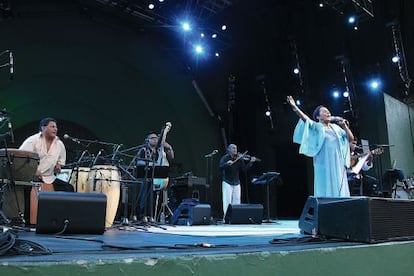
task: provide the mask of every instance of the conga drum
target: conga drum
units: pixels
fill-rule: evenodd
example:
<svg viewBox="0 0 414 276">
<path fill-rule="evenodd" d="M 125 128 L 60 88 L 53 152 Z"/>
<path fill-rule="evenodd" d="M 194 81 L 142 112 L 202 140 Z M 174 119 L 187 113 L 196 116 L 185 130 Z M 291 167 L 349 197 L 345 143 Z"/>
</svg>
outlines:
<svg viewBox="0 0 414 276">
<path fill-rule="evenodd" d="M 90 171 L 90 167 L 80 167 L 78 168 L 74 168 L 72 171 L 70 179 L 70 183 L 74 188 L 75 191 L 84 193 L 87 191 L 88 187 L 88 179 Z"/>
<path fill-rule="evenodd" d="M 4 149 L 0 149 L 0 179 L 10 179 L 12 175 L 15 181 L 30 182 L 35 175 L 39 162 L 39 158 L 38 154 L 34 152 L 28 151 L 12 148 Z M 10 159 L 10 168 L 7 164 Z"/>
<path fill-rule="evenodd" d="M 92 167 L 89 173 L 88 179 L 87 192 L 92 193 L 104 193 L 107 197 L 106 216 L 105 223 L 105 227 L 111 227 L 115 218 L 120 198 L 120 183 L 121 177 L 120 172 L 118 168 L 114 166 L 102 165 L 97 165 Z"/>
</svg>

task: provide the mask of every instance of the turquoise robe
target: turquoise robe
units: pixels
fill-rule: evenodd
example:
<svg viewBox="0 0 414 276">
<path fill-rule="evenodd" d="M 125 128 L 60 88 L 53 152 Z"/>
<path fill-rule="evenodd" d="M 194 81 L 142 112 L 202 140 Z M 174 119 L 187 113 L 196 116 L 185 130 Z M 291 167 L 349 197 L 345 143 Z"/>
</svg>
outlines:
<svg viewBox="0 0 414 276">
<path fill-rule="evenodd" d="M 335 124 L 330 124 L 330 129 L 325 129 L 322 123 L 313 121 L 309 119 L 304 122 L 301 118 L 295 128 L 293 138 L 293 142 L 300 144 L 299 153 L 313 158 L 314 174 L 314 197 L 348 197 L 350 196 L 346 172 L 346 168 L 350 168 L 350 149 L 348 137 L 345 131 L 339 126 Z"/>
</svg>

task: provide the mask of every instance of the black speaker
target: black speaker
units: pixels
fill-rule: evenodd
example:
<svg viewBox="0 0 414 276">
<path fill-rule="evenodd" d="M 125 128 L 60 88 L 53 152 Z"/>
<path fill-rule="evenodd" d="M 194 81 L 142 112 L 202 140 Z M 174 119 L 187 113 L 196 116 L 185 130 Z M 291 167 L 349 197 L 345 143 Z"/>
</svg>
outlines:
<svg viewBox="0 0 414 276">
<path fill-rule="evenodd" d="M 210 224 L 211 220 L 211 208 L 209 204 L 199 204 L 193 200 L 189 199 L 180 204 L 180 205 L 175 211 L 173 215 L 170 220 L 170 224 L 185 225 L 203 225 Z"/>
<path fill-rule="evenodd" d="M 261 224 L 263 217 L 263 205 L 259 204 L 237 204 L 231 205 L 231 203 L 228 207 L 225 217 L 225 223 L 232 224 Z"/>
<path fill-rule="evenodd" d="M 310 197 L 305 205 L 299 224 L 300 229 L 309 233 L 310 226 L 313 222 L 313 227 L 310 232 L 316 234 L 328 237 L 340 238 L 348 240 L 372 243 L 396 240 L 405 240 L 414 238 L 414 201 L 408 200 L 398 200 L 392 199 L 363 197 L 335 199 L 319 198 Z M 306 206 L 314 208 L 312 215 L 306 214 L 311 209 L 306 210 Z M 303 220 L 304 217 L 308 219 Z"/>
<path fill-rule="evenodd" d="M 105 229 L 106 205 L 106 194 L 88 193 L 56 192 L 39 192 L 38 201 L 38 213 L 37 218 L 36 233 L 50 234 L 61 233 L 94 234 L 102 234 Z"/>
</svg>

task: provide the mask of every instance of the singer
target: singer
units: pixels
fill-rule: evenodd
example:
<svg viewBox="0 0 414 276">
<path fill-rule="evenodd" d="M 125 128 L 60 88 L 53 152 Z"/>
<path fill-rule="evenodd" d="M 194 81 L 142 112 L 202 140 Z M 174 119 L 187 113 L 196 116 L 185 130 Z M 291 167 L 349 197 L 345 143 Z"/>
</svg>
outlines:
<svg viewBox="0 0 414 276">
<path fill-rule="evenodd" d="M 239 174 L 241 170 L 245 171 L 252 167 L 253 164 L 256 160 L 256 158 L 252 156 L 247 164 L 244 162 L 244 158 L 241 158 L 242 154 L 238 153 L 236 144 L 230 144 L 227 148 L 227 153 L 221 157 L 219 164 L 219 168 L 222 172 L 222 183 L 223 217 L 223 222 L 225 217 L 229 204 L 241 204 L 241 187 L 240 183 Z"/>
<path fill-rule="evenodd" d="M 66 150 L 64 145 L 57 135 L 58 128 L 57 127 L 57 121 L 52 118 L 48 117 L 41 120 L 39 126 L 39 132 L 27 138 L 20 147 L 19 149 L 38 153 L 40 159 L 36 173 L 36 177 L 44 183 L 49 185 L 53 185 L 55 191 L 64 191 L 73 192 L 74 190 L 73 186 L 68 183 L 56 178 L 55 173 L 59 173 L 61 170 L 61 166 L 65 164 L 66 158 Z"/>
<path fill-rule="evenodd" d="M 343 118 L 338 119 L 336 124 L 331 123 L 331 113 L 327 108 L 321 105 L 315 108 L 313 115 L 313 121 L 302 111 L 297 106 L 292 96 L 287 96 L 287 102 L 300 119 L 295 128 L 292 142 L 300 144 L 299 153 L 313 158 L 314 174 L 314 197 L 349 197 L 350 195 L 347 179 L 346 168 L 350 168 L 350 150 L 349 143 L 354 140 L 354 136 Z"/>
</svg>

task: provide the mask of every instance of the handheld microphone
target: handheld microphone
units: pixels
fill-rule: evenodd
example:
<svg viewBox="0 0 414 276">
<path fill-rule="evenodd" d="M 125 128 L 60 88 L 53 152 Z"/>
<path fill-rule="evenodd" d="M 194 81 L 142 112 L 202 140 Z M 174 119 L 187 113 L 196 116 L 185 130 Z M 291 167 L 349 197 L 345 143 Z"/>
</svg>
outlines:
<svg viewBox="0 0 414 276">
<path fill-rule="evenodd" d="M 72 140 L 72 141 L 77 143 L 80 144 L 80 143 L 79 139 L 72 137 L 67 134 L 64 134 L 63 138 L 66 139 Z"/>
<path fill-rule="evenodd" d="M 343 120 L 343 118 L 338 116 L 331 116 L 329 120 L 330 123 L 337 123 L 341 120 Z"/>
</svg>

